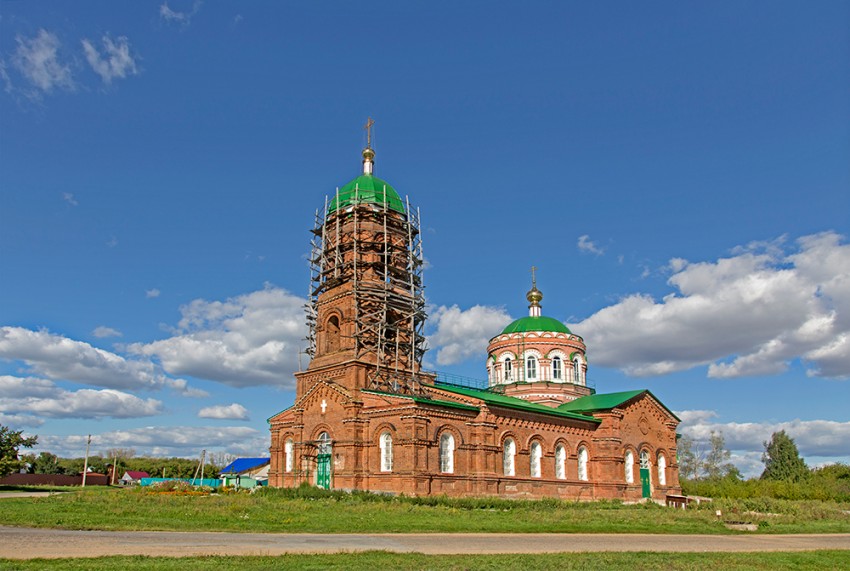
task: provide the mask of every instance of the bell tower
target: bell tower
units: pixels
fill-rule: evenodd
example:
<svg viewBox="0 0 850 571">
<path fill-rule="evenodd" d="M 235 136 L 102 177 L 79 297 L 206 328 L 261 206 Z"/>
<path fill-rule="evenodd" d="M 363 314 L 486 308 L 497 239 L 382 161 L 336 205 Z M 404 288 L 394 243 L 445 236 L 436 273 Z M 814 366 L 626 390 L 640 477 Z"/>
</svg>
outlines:
<svg viewBox="0 0 850 571">
<path fill-rule="evenodd" d="M 411 207 L 408 198 L 403 201 L 392 186 L 374 175 L 375 153 L 371 146 L 373 120 L 366 122 L 367 142 L 362 154 L 362 174 L 336 191 L 316 214 L 310 257 L 311 275 L 308 314 L 310 363 L 306 371 L 297 373 L 299 395 L 305 393 L 315 381 L 326 379 L 354 391 L 364 388 L 406 394 L 421 394 L 421 381 L 430 382 L 419 372 L 425 348 L 424 334 L 425 306 L 422 274 L 423 264 L 419 212 Z"/>
</svg>

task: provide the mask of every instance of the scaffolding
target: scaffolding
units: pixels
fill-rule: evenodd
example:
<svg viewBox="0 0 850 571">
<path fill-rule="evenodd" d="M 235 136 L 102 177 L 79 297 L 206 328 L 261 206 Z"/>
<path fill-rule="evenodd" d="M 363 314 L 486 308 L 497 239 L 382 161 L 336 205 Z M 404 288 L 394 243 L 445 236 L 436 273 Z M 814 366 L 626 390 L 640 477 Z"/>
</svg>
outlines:
<svg viewBox="0 0 850 571">
<path fill-rule="evenodd" d="M 374 365 L 369 380 L 371 389 L 404 394 L 423 394 L 421 364 L 426 347 L 423 331 L 426 316 L 423 279 L 424 264 L 419 210 L 411 207 L 409 199 L 405 199 L 404 212 L 391 207 L 387 199 L 387 187 L 383 189 L 383 201 L 376 202 L 373 195 L 361 196 L 359 187 L 355 186 L 352 196 L 346 196 L 343 205 L 338 188 L 334 200 L 325 199 L 324 208 L 316 211 L 311 244 L 309 302 L 307 308 L 309 355 L 314 358 L 317 353 L 317 335 L 320 304 L 335 291 L 353 296 L 353 357 Z"/>
</svg>

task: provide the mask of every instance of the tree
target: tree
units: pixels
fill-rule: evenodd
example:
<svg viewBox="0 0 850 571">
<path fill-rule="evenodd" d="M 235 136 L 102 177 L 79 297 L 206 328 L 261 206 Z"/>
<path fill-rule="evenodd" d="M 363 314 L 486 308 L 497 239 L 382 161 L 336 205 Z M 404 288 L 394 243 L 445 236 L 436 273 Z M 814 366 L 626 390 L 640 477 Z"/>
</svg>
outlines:
<svg viewBox="0 0 850 571">
<path fill-rule="evenodd" d="M 765 464 L 765 470 L 760 477 L 765 480 L 776 480 L 796 482 L 807 478 L 810 474 L 805 462 L 801 459 L 796 444 L 783 430 L 772 434 L 770 442 L 764 442 L 765 450 L 762 456 L 762 460 Z"/>
<path fill-rule="evenodd" d="M 64 470 L 61 466 L 57 456 L 49 452 L 42 452 L 31 460 L 30 472 L 37 474 L 64 474 Z"/>
<path fill-rule="evenodd" d="M 684 434 L 679 437 L 677 444 L 677 456 L 680 476 L 685 479 L 690 480 L 698 479 L 701 469 L 701 462 L 700 455 L 692 438 Z"/>
<path fill-rule="evenodd" d="M 30 448 L 37 444 L 37 436 L 27 437 L 22 436 L 22 431 L 14 431 L 7 427 L 0 424 L 0 477 L 7 475 L 23 467 L 24 462 L 18 458 L 18 451 L 20 447 Z"/>
<path fill-rule="evenodd" d="M 708 479 L 716 480 L 727 476 L 736 468 L 729 460 L 731 456 L 730 452 L 725 446 L 725 439 L 722 432 L 711 431 L 709 443 L 710 448 L 704 459 L 703 466 L 704 473 Z"/>
</svg>

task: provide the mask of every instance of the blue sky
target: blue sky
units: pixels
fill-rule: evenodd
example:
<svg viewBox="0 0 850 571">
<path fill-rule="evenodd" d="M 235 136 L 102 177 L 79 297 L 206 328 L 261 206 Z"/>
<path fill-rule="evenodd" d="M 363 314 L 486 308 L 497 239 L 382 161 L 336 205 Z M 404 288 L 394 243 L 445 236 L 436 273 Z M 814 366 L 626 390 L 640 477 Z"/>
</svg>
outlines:
<svg viewBox="0 0 850 571">
<path fill-rule="evenodd" d="M 525 312 L 531 265 L 537 265 L 544 314 L 563 320 L 588 342 L 589 376 L 600 392 L 647 387 L 683 418 L 682 431 L 704 442 L 712 429 L 722 431 L 738 465 L 750 475 L 759 471 L 762 443 L 774 430 L 787 429 L 811 465 L 850 459 L 850 113 L 850 7 L 844 2 L 724 2 L 696 6 L 669 2 L 590 4 L 574 2 L 497 3 L 169 2 L 0 2 L 0 423 L 40 435 L 41 449 L 80 455 L 89 432 L 96 451 L 128 446 L 141 453 L 195 456 L 203 449 L 251 456 L 266 452 L 268 416 L 290 405 L 304 330 L 302 306 L 308 286 L 307 254 L 314 213 L 327 195 L 358 174 L 366 117 L 375 117 L 376 172 L 421 209 L 423 221 L 432 369 L 482 378 L 487 339 Z"/>
</svg>

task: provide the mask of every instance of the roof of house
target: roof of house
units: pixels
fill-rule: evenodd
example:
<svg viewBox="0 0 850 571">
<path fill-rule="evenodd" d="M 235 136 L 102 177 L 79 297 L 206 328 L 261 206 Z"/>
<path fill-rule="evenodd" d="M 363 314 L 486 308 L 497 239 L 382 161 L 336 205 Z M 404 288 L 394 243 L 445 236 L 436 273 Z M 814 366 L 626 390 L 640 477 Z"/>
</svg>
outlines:
<svg viewBox="0 0 850 571">
<path fill-rule="evenodd" d="M 542 316 L 526 316 L 514 321 L 503 329 L 502 334 L 537 331 L 556 332 L 571 334 L 570 330 L 562 323 L 558 320 L 550 317 Z"/>
<path fill-rule="evenodd" d="M 142 478 L 149 478 L 149 473 L 142 471 L 134 471 L 129 470 L 125 471 L 125 476 L 128 476 L 134 480 L 138 480 Z"/>
<path fill-rule="evenodd" d="M 477 412 L 481 409 L 478 407 L 450 401 L 405 395 L 401 395 L 393 393 L 388 393 L 381 391 L 364 389 L 362 392 L 367 393 L 383 395 L 399 398 L 407 398 L 412 400 L 417 404 L 421 404 L 446 407 Z"/>
<path fill-rule="evenodd" d="M 438 382 L 435 386 L 440 389 L 450 392 L 483 400 L 487 404 L 507 408 L 529 412 L 533 412 L 546 415 L 555 416 L 588 422 L 600 423 L 600 420 L 574 412 L 526 401 L 521 399 L 487 391 L 481 390 L 442 384 Z"/>
<path fill-rule="evenodd" d="M 603 394 L 597 394 L 581 397 L 572 401 L 562 404 L 558 408 L 559 410 L 582 413 L 583 412 L 589 413 L 604 410 L 609 410 L 620 406 L 633 399 L 644 394 L 648 394 L 671 415 L 678 420 L 681 420 L 671 411 L 656 397 L 649 390 L 643 389 L 637 390 Z"/>
<path fill-rule="evenodd" d="M 219 472 L 222 474 L 240 474 L 265 465 L 270 463 L 270 458 L 242 458 L 234 460 Z"/>
</svg>

